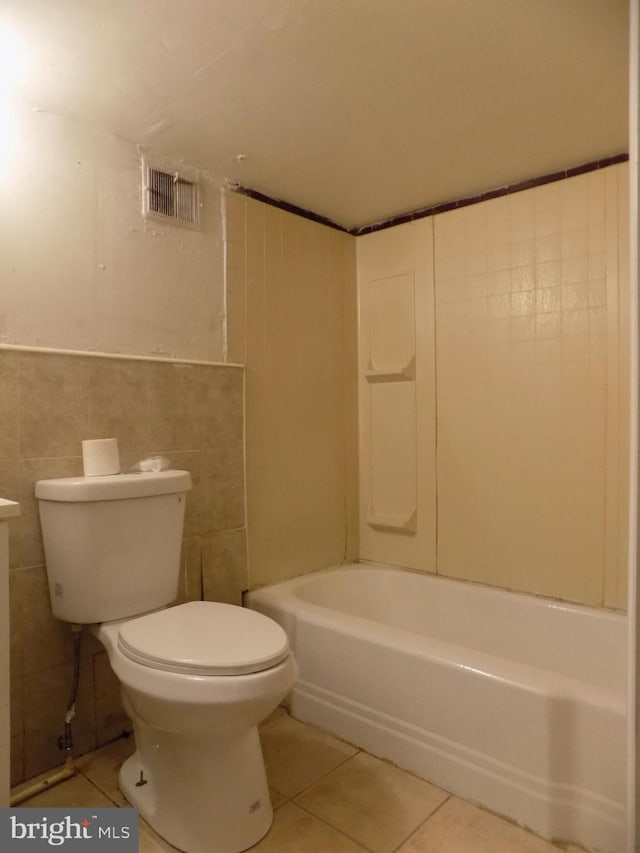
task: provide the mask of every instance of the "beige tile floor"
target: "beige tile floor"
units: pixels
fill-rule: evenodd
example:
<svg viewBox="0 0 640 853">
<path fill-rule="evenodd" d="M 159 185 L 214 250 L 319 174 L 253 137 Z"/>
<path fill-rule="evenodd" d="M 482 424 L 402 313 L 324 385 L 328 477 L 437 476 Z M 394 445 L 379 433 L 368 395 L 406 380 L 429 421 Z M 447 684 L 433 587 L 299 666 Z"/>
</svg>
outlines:
<svg viewBox="0 0 640 853">
<path fill-rule="evenodd" d="M 582 848 L 552 844 L 515 825 L 454 796 L 402 770 L 324 732 L 289 717 L 283 709 L 279 709 L 261 726 L 261 737 L 275 812 L 271 830 L 252 850 L 262 853 L 355 853 L 360 850 L 375 853 L 554 853 L 561 849 L 577 853 Z M 134 748 L 133 738 L 115 742 L 77 760 L 79 772 L 75 777 L 26 801 L 23 806 L 102 807 L 127 804 L 117 787 L 117 769 Z M 141 821 L 140 853 L 156 853 L 175 850 Z"/>
</svg>

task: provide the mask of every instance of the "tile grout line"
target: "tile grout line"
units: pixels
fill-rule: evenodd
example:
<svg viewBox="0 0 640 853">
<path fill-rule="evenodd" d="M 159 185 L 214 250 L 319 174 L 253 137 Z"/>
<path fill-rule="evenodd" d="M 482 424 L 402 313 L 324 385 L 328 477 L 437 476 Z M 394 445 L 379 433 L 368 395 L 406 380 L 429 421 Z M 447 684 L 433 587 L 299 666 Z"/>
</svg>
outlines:
<svg viewBox="0 0 640 853">
<path fill-rule="evenodd" d="M 356 752 L 343 760 L 333 768 L 322 775 L 293 795 L 288 796 L 274 788 L 270 789 L 285 799 L 274 809 L 274 813 L 287 803 L 292 804 L 309 816 L 370 853 L 377 853 L 373 849 L 344 830 L 334 825 L 327 819 L 296 800 L 319 782 L 326 779 L 361 753 L 370 755 L 363 750 L 354 747 Z M 410 832 L 395 846 L 384 853 L 399 853 L 403 848 L 455 795 L 444 789 L 440 789 L 446 797 Z M 544 838 L 526 827 L 521 825 L 478 804 L 471 804 L 485 812 L 524 831 L 527 835 L 545 842 L 553 848 L 566 851 L 566 847 L 560 842 Z M 94 790 L 104 797 L 117 808 L 127 807 L 129 803 L 121 803 L 114 800 L 110 793 L 90 777 L 84 768 L 76 767 L 76 776 L 81 778 L 88 782 Z M 75 776 L 64 782 L 58 787 L 62 789 L 70 783 Z M 32 798 L 24 802 L 27 807 Z M 402 771 L 414 776 L 409 771 Z M 113 770 L 117 774 L 118 767 Z M 271 725 L 279 721 L 275 720 Z"/>
<path fill-rule="evenodd" d="M 319 821 L 344 837 L 355 843 L 364 850 L 366 850 L 370 853 L 379 853 L 366 845 L 361 841 L 350 835 L 342 829 L 339 829 L 328 821 L 328 820 L 316 814 L 300 803 L 296 803 L 292 798 L 291 802 L 298 808 L 314 819 Z M 393 853 L 393 851 L 389 851 L 389 853 Z"/>
<path fill-rule="evenodd" d="M 290 797 L 277 808 L 279 808 L 287 803 L 292 803 L 309 815 L 360 846 L 371 853 L 377 853 L 355 837 L 330 823 L 327 819 L 317 814 L 302 803 L 296 800 L 321 781 L 326 779 L 360 754 L 371 755 L 362 749 L 354 747 L 357 751 L 328 772 L 324 774 L 297 793 Z M 388 853 L 395 853 L 437 812 L 453 795 L 449 792 L 441 789 L 446 795 L 445 799 L 409 833 L 405 836 L 397 846 L 388 851 Z M 422 779 L 409 771 L 403 771 L 417 779 Z M 395 765 L 382 759 L 378 759 L 395 768 Z"/>
<path fill-rule="evenodd" d="M 336 766 L 319 776 L 319 777 L 291 796 L 289 799 L 293 800 L 305 793 L 316 784 L 325 779 L 354 758 L 359 754 L 363 752 L 360 748 L 356 748 L 357 751 L 353 754 L 342 760 Z"/>
<path fill-rule="evenodd" d="M 398 853 L 405 844 L 421 830 L 424 826 L 454 795 L 449 792 L 443 790 L 445 789 L 439 789 L 444 791 L 447 795 L 444 800 L 440 803 L 436 807 L 417 827 L 408 834 L 392 852 L 393 853 Z"/>
</svg>

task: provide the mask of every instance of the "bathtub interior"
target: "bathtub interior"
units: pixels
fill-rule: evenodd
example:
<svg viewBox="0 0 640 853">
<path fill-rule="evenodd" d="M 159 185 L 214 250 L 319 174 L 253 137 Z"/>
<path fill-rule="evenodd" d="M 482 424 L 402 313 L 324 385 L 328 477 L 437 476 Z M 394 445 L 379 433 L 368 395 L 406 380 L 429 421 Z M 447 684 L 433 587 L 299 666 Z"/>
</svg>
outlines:
<svg viewBox="0 0 640 853">
<path fill-rule="evenodd" d="M 617 692 L 625 690 L 626 670 L 626 618 L 623 614 L 487 587 L 477 584 L 426 575 L 397 568 L 353 563 L 304 576 L 292 582 L 292 594 L 301 601 L 313 606 L 367 620 L 439 642 L 523 663 Z"/>
</svg>

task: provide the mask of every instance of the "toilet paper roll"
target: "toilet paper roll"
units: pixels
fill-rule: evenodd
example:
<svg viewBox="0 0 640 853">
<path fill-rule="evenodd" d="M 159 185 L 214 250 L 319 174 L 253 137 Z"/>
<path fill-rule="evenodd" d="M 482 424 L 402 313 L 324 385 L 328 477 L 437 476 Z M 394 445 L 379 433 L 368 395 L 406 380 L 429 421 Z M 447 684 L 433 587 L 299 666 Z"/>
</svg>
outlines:
<svg viewBox="0 0 640 853">
<path fill-rule="evenodd" d="M 82 441 L 82 449 L 84 473 L 85 476 L 94 476 L 114 474 L 120 473 L 120 463 L 117 439 L 113 438 L 102 439 L 86 440 Z"/>
</svg>

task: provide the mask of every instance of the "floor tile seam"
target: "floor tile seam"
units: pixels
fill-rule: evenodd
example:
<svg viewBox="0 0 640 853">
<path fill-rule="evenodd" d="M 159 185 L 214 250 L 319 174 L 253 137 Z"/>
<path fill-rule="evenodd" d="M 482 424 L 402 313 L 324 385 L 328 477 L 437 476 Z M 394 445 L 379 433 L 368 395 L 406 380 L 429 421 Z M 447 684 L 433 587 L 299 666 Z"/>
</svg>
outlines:
<svg viewBox="0 0 640 853">
<path fill-rule="evenodd" d="M 364 843 L 348 833 L 343 829 L 337 827 L 332 824 L 325 818 L 315 813 L 303 805 L 292 800 L 293 804 L 314 819 L 319 821 L 334 831 L 356 844 L 364 850 L 366 850 L 370 853 L 380 853 L 380 851 L 375 851 Z M 390 849 L 389 851 L 385 851 L 385 853 L 394 853 Z"/>
<path fill-rule="evenodd" d="M 88 776 L 86 772 L 81 769 L 76 767 L 76 774 L 82 777 L 90 784 L 99 792 L 118 808 L 122 807 L 121 803 L 117 802 L 109 792 L 102 787 L 96 782 Z"/>
<path fill-rule="evenodd" d="M 279 792 L 272 788 L 272 792 L 280 794 L 279 795 L 285 799 L 276 806 L 271 805 L 274 813 L 280 809 L 280 808 L 288 803 L 293 802 L 293 797 L 287 797 Z"/>
<path fill-rule="evenodd" d="M 372 754 L 357 748 L 356 752 L 302 790 L 290 797 L 289 801 L 308 814 L 354 842 L 371 853 L 381 853 L 367 846 L 363 841 L 356 838 L 341 828 L 334 825 L 326 818 L 313 811 L 311 807 L 304 804 L 297 799 L 301 797 L 317 784 L 326 779 L 359 754 L 370 755 Z M 453 796 L 449 791 L 439 788 L 446 797 L 410 832 L 404 838 L 397 847 L 389 848 L 385 853 L 395 853 Z M 414 774 L 408 774 L 421 781 L 426 781 Z M 381 759 L 390 766 L 398 767 L 391 762 Z"/>
<path fill-rule="evenodd" d="M 279 717 L 269 722 L 263 722 L 259 724 L 258 729 L 259 734 L 266 731 L 270 730 L 274 725 L 278 724 L 281 720 L 286 718 Z"/>
<path fill-rule="evenodd" d="M 406 836 L 394 850 L 393 853 L 398 853 L 407 842 L 417 834 L 439 810 L 454 796 L 450 792 L 444 791 L 444 788 L 439 790 L 443 790 L 446 795 L 445 799 L 437 805 L 435 809 L 431 812 Z"/>
<path fill-rule="evenodd" d="M 358 755 L 364 751 L 356 748 L 356 752 L 340 761 L 340 763 L 320 775 L 304 787 L 289 796 L 289 799 L 295 801 L 296 798 L 301 796 L 311 789 L 312 787 L 328 777 Z"/>
</svg>

